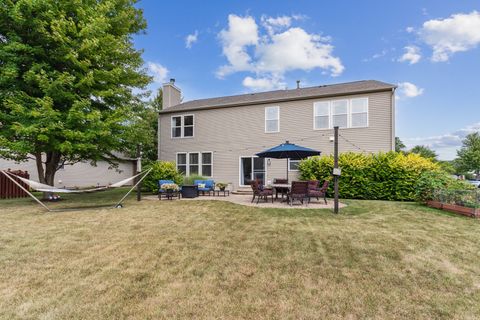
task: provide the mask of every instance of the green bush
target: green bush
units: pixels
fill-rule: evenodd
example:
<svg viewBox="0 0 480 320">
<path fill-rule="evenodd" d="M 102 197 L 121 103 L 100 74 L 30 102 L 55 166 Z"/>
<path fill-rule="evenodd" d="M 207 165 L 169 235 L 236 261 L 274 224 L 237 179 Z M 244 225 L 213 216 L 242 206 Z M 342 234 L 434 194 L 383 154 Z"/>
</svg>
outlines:
<svg viewBox="0 0 480 320">
<path fill-rule="evenodd" d="M 418 178 L 423 172 L 434 171 L 440 171 L 439 165 L 416 154 L 406 154 L 394 152 L 371 154 L 363 154 L 350 152 L 339 155 L 339 166 L 342 171 L 339 186 L 340 198 L 391 200 L 411 201 L 415 199 L 415 188 Z M 333 156 L 324 156 L 320 157 L 314 157 L 301 161 L 299 167 L 301 180 L 307 180 L 316 179 L 321 181 L 324 180 L 332 180 L 333 162 Z M 328 192 L 328 196 L 332 196 L 333 186 L 331 185 Z"/>
<path fill-rule="evenodd" d="M 211 179 L 198 175 L 190 175 L 192 176 L 187 176 L 183 177 L 183 185 L 193 185 L 195 180 L 204 180 Z"/>
<path fill-rule="evenodd" d="M 464 181 L 455 179 L 443 172 L 433 171 L 429 171 L 422 174 L 417 181 L 415 188 L 415 197 L 417 201 L 424 202 L 435 199 L 435 195 L 441 193 L 446 193 L 457 194 L 461 195 L 461 191 L 472 190 L 476 187 Z"/>
<path fill-rule="evenodd" d="M 145 169 L 153 168 L 149 175 L 145 179 L 143 182 L 143 186 L 145 190 L 152 192 L 158 192 L 158 180 L 173 180 L 176 184 L 180 185 L 184 177 L 177 171 L 176 166 L 174 162 L 158 161 L 150 164 L 146 165 Z"/>
</svg>

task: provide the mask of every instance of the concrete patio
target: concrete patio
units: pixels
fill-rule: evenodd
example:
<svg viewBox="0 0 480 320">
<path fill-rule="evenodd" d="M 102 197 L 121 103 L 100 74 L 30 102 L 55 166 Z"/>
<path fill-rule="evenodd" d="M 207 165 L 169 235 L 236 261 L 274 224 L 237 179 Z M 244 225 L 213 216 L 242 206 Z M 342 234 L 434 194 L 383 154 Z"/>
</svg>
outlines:
<svg viewBox="0 0 480 320">
<path fill-rule="evenodd" d="M 323 199 L 318 200 L 314 199 L 308 204 L 302 204 L 296 200 L 292 207 L 286 203 L 281 201 L 281 199 L 275 200 L 272 204 L 271 199 L 267 202 L 260 200 L 257 205 L 256 200 L 252 203 L 251 201 L 252 197 L 251 195 L 246 195 L 230 194 L 230 196 L 222 197 L 224 196 L 200 196 L 196 198 L 185 198 L 170 200 L 162 199 L 161 201 L 226 201 L 238 204 L 247 206 L 263 208 L 296 209 L 333 209 L 334 203 L 332 199 L 327 199 L 327 204 L 324 203 Z M 148 200 L 160 201 L 157 195 L 150 195 L 148 196 L 144 196 L 143 199 Z M 347 205 L 340 203 L 339 206 L 341 208 Z"/>
</svg>

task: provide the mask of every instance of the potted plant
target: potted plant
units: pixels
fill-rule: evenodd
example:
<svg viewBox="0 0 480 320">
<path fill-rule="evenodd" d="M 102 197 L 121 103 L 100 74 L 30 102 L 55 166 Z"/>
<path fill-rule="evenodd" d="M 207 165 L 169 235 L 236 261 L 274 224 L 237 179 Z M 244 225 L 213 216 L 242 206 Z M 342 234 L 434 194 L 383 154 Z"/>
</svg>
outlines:
<svg viewBox="0 0 480 320">
<path fill-rule="evenodd" d="M 221 191 L 225 191 L 225 187 L 226 188 L 228 184 L 220 182 L 218 183 L 216 183 L 216 185 L 219 189 Z"/>
</svg>

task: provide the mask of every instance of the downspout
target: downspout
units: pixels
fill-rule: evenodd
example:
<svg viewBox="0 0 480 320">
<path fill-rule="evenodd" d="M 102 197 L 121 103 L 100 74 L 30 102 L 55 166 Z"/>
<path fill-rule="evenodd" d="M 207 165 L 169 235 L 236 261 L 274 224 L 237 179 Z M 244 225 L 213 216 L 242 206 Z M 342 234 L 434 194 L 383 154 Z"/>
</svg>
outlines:
<svg viewBox="0 0 480 320">
<path fill-rule="evenodd" d="M 391 100 L 391 104 L 392 108 L 391 109 L 392 114 L 391 115 L 391 129 L 392 151 L 395 151 L 395 136 L 396 138 L 395 131 L 395 119 L 396 115 L 395 106 L 395 89 L 397 88 L 392 88 Z"/>
<path fill-rule="evenodd" d="M 158 124 L 157 139 L 157 160 L 161 160 L 161 138 L 160 140 L 161 134 L 161 125 L 160 127 L 161 121 L 161 116 L 162 115 L 158 114 L 158 118 L 157 120 Z"/>
</svg>

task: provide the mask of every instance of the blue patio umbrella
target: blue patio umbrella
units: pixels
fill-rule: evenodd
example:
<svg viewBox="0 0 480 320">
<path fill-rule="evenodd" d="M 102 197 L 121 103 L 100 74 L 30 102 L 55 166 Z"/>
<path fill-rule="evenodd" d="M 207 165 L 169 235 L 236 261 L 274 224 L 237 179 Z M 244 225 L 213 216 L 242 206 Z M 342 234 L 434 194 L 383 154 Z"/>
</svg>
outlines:
<svg viewBox="0 0 480 320">
<path fill-rule="evenodd" d="M 287 180 L 288 178 L 288 159 L 296 160 L 300 160 L 312 156 L 320 155 L 321 152 L 294 144 L 290 143 L 287 141 L 279 145 L 256 154 L 259 157 L 264 158 L 287 159 Z"/>
</svg>

